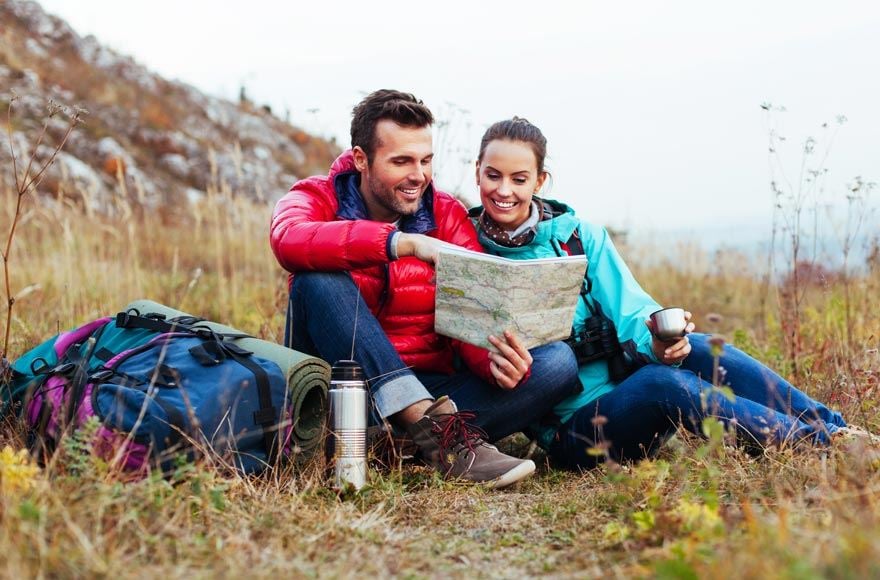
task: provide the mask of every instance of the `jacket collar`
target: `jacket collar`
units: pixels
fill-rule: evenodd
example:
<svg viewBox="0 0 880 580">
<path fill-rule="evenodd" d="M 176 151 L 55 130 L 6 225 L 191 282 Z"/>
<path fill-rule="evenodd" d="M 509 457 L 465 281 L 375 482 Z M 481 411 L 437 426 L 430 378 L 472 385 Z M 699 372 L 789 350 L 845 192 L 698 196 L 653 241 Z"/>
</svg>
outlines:
<svg viewBox="0 0 880 580">
<path fill-rule="evenodd" d="M 355 169 L 352 154 L 350 150 L 344 153 L 336 160 L 331 168 L 330 174 L 338 202 L 337 218 L 344 220 L 370 219 L 367 210 L 364 200 L 359 188 L 360 180 L 360 173 Z M 436 229 L 436 221 L 434 215 L 434 190 L 432 182 L 423 194 L 420 205 L 415 214 L 402 217 L 396 225 L 401 232 L 425 234 Z"/>
</svg>

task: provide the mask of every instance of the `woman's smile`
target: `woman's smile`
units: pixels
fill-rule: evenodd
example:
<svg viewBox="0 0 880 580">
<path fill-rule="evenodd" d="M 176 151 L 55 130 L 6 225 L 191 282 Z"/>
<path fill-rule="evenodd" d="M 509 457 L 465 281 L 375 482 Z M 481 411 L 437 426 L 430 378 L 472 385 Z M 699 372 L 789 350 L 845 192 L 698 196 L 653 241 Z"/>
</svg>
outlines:
<svg viewBox="0 0 880 580">
<path fill-rule="evenodd" d="M 517 206 L 519 202 L 513 201 L 508 201 L 492 200 L 493 204 L 500 209 L 504 210 L 508 210 L 513 208 Z"/>
</svg>

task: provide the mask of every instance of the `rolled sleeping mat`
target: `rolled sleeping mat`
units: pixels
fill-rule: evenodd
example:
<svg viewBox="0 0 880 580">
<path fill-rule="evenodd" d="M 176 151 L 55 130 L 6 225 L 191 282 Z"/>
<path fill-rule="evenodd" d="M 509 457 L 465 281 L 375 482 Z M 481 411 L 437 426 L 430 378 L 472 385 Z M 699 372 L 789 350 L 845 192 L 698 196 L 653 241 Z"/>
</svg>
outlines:
<svg viewBox="0 0 880 580">
<path fill-rule="evenodd" d="M 292 405 L 293 428 L 292 439 L 296 446 L 295 453 L 304 458 L 309 457 L 319 450 L 327 407 L 327 395 L 330 376 L 330 367 L 324 360 L 294 350 L 275 343 L 248 336 L 243 338 L 230 339 L 235 343 L 258 356 L 272 361 L 279 365 L 287 378 L 288 390 Z M 125 310 L 135 309 L 142 315 L 150 313 L 162 314 L 168 319 L 192 315 L 149 300 L 137 300 L 127 305 Z M 234 328 L 210 321 L 198 322 L 219 333 L 226 334 L 246 334 Z"/>
</svg>

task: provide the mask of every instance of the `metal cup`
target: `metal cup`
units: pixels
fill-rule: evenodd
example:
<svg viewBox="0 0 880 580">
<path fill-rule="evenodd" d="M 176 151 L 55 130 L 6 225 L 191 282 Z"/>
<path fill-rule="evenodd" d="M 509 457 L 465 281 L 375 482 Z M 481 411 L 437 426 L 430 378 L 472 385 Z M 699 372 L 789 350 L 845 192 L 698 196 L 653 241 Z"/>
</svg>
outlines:
<svg viewBox="0 0 880 580">
<path fill-rule="evenodd" d="M 684 309 L 679 307 L 668 307 L 655 312 L 650 315 L 654 329 L 654 336 L 663 341 L 670 341 L 678 339 L 684 336 L 687 323 L 684 314 Z"/>
</svg>

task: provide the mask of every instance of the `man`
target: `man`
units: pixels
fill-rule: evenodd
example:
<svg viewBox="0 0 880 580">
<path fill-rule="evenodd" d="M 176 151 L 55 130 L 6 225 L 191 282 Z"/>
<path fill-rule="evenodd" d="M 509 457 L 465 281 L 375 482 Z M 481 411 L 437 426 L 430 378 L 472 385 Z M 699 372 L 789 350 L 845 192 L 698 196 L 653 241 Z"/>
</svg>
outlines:
<svg viewBox="0 0 880 580">
<path fill-rule="evenodd" d="M 532 474 L 535 463 L 506 456 L 487 443 L 518 431 L 547 414 L 554 404 L 577 389 L 577 366 L 572 351 L 561 342 L 527 351 L 512 333 L 490 338 L 498 353 L 437 335 L 434 331 L 434 261 L 441 246 L 450 243 L 481 252 L 475 231 L 460 201 L 432 187 L 432 113 L 411 94 L 382 89 L 367 96 L 354 108 L 351 129 L 351 149 L 336 159 L 328 175 L 300 180 L 277 204 L 272 218 L 270 242 L 279 263 L 291 273 L 286 345 L 331 361 L 353 358 L 364 367 L 377 415 L 410 433 L 424 461 L 447 475 L 501 488 Z M 467 411 L 458 411 L 453 399 Z"/>
</svg>

